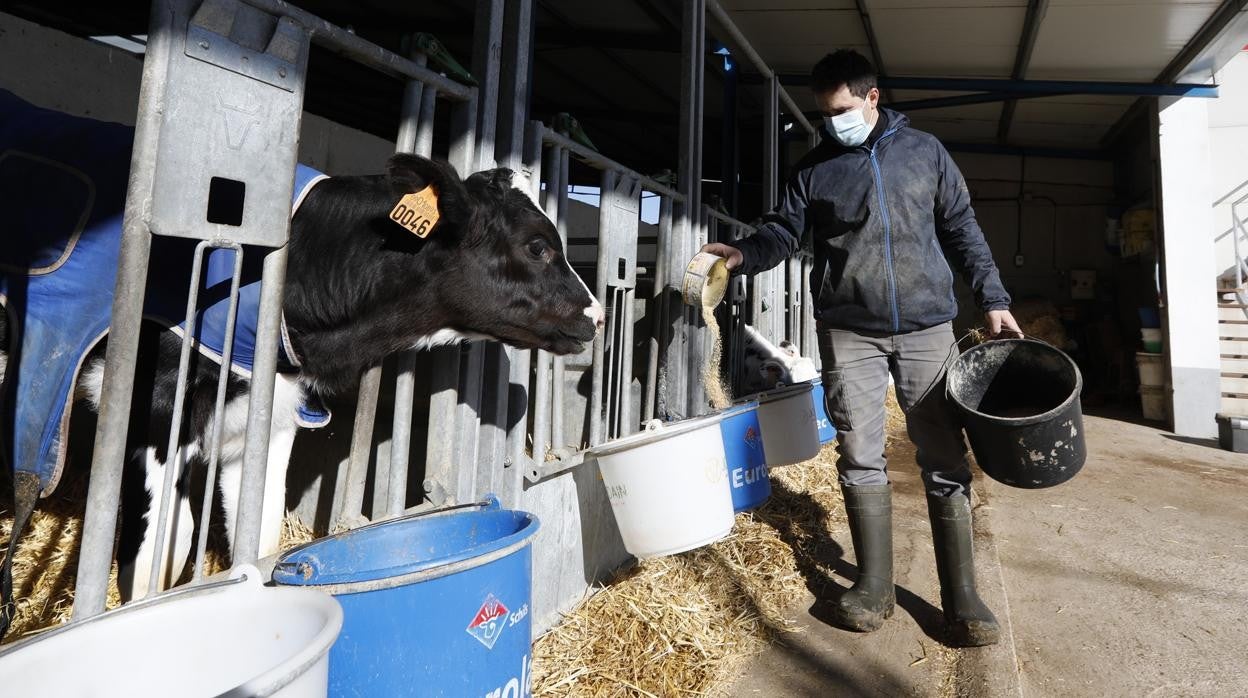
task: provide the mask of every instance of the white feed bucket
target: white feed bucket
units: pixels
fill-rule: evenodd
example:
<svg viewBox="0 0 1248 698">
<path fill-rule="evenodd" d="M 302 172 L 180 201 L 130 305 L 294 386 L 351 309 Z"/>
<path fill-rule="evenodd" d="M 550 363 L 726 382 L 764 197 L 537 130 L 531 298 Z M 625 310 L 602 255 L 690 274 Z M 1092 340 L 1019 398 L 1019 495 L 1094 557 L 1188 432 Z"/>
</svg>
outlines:
<svg viewBox="0 0 1248 698">
<path fill-rule="evenodd" d="M 769 467 L 799 463 L 815 457 L 820 449 L 818 423 L 810 393 L 813 386 L 808 381 L 758 394 L 757 399 L 759 403 L 758 414 L 764 449 Z"/>
<path fill-rule="evenodd" d="M 1158 387 L 1165 384 L 1165 374 L 1163 360 L 1165 355 L 1137 351 L 1136 356 L 1140 386 Z"/>
<path fill-rule="evenodd" d="M 233 572 L 234 580 L 175 591 L 27 639 L 0 653 L 0 682 L 5 696 L 38 696 L 42 698 L 127 698 L 276 696 L 283 698 L 323 698 L 327 695 L 328 651 L 337 638 L 343 622 L 342 610 L 334 597 L 309 589 L 263 586 L 259 571 L 244 565 Z"/>
<path fill-rule="evenodd" d="M 634 557 L 643 558 L 674 554 L 709 544 L 728 535 L 735 520 L 722 437 L 719 425 L 723 415 L 711 415 L 663 425 L 653 422 L 641 433 L 591 449 L 590 456 L 596 458 L 625 547 Z"/>
</svg>

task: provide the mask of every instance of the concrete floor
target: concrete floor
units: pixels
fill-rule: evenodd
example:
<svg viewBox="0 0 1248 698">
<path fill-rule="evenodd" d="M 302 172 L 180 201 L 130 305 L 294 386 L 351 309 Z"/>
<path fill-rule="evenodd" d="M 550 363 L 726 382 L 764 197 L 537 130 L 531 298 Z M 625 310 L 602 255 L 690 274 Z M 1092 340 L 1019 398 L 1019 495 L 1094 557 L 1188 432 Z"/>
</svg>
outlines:
<svg viewBox="0 0 1248 698">
<path fill-rule="evenodd" d="M 955 651 L 944 644 L 930 535 L 913 455 L 905 446 L 892 448 L 890 468 L 896 491 L 894 521 L 899 609 L 882 630 L 864 636 L 830 627 L 818 598 L 833 598 L 838 588 L 846 588 L 854 571 L 848 531 L 831 547 L 836 579 L 810 580 L 811 597 L 792 614 L 806 630 L 786 636 L 750 665 L 729 691 L 729 696 L 1248 696 L 1248 456 L 1223 452 L 1210 444 L 1185 442 L 1150 426 L 1108 416 L 1086 416 L 1085 425 L 1089 454 L 1087 465 L 1073 481 L 1049 490 L 1027 491 L 977 479 L 977 571 L 982 594 L 1002 622 L 1006 637 L 997 647 Z"/>
</svg>

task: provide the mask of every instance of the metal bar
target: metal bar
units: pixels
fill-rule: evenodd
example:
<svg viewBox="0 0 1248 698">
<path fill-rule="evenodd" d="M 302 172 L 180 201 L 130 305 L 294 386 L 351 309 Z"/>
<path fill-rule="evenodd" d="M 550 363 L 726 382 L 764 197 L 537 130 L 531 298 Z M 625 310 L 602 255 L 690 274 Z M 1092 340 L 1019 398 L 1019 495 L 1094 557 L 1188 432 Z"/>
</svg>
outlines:
<svg viewBox="0 0 1248 698">
<path fill-rule="evenodd" d="M 274 15 L 286 16 L 309 30 L 314 43 L 368 67 L 396 77 L 419 81 L 427 86 L 431 86 L 450 99 L 461 101 L 469 99 L 473 89 L 443 76 L 411 60 L 389 51 L 302 9 L 281 0 L 241 0 L 245 3 Z"/>
<path fill-rule="evenodd" d="M 237 525 L 231 559 L 235 565 L 253 562 L 259 557 L 263 497 L 265 489 L 277 360 L 279 349 L 279 336 L 282 317 L 281 308 L 286 276 L 288 248 L 282 247 L 268 252 L 264 259 L 255 352 L 249 396 L 248 419 L 243 455 Z M 273 484 L 284 488 L 285 482 Z"/>
<path fill-rule="evenodd" d="M 566 152 L 576 156 L 579 160 L 599 170 L 614 170 L 624 175 L 638 179 L 644 190 L 683 202 L 686 198 L 682 193 L 635 171 L 552 130 L 546 128 L 543 134 L 543 142 L 557 147 Z"/>
<path fill-rule="evenodd" d="M 607 279 L 609 275 L 609 248 L 605 241 L 611 233 L 610 229 L 611 217 L 618 178 L 616 171 L 608 169 L 603 171 L 600 182 L 599 215 L 599 243 L 597 257 L 596 286 L 596 298 L 607 300 Z M 594 336 L 593 345 L 592 376 L 590 404 L 590 445 L 595 446 L 603 442 L 604 357 L 606 338 L 606 332 L 599 332 Z M 617 308 L 609 309 L 613 315 L 618 312 Z"/>
<path fill-rule="evenodd" d="M 169 431 L 165 469 L 161 490 L 162 499 L 158 509 L 153 547 L 154 563 L 149 571 L 148 594 L 157 593 L 159 584 L 163 583 L 160 572 L 162 567 L 167 561 L 162 554 L 167 528 L 167 521 L 176 478 L 173 473 L 180 471 L 182 465 L 179 443 L 185 400 L 186 385 L 194 335 L 195 319 L 202 269 L 202 259 L 205 249 L 212 245 L 204 240 L 195 247 L 186 310 L 184 315 L 186 331 L 182 336 L 171 423 Z M 237 276 L 240 266 L 236 258 L 235 271 L 235 284 L 232 288 L 231 312 L 237 301 Z M 225 349 L 231 349 L 227 342 Z"/>
<path fill-rule="evenodd" d="M 424 89 L 420 106 L 420 117 L 413 152 L 427 158 L 432 156 L 434 121 L 438 91 L 431 87 Z"/>
<path fill-rule="evenodd" d="M 499 88 L 502 47 L 504 0 L 477 0 L 476 4 L 472 69 L 480 82 L 478 102 L 476 169 L 489 169 L 494 166 L 498 111 Z"/>
<path fill-rule="evenodd" d="M 232 353 L 242 268 L 242 247 L 235 245 L 235 266 L 231 288 L 231 301 L 228 307 L 226 326 L 221 365 L 218 371 L 218 380 L 215 401 L 213 426 L 206 474 L 194 568 L 192 575 L 192 582 L 202 579 L 205 560 L 209 527 L 213 505 L 224 424 L 226 396 L 232 361 Z"/>
<path fill-rule="evenodd" d="M 176 26 L 175 13 L 167 0 L 152 2 L 146 60 L 143 66 L 122 231 L 109 337 L 101 391 L 108 397 L 99 410 L 75 588 L 73 620 L 82 620 L 102 613 L 105 609 L 116 531 L 117 512 L 125 454 L 143 302 L 151 239 L 146 217 L 154 181 L 154 170 L 169 61 Z"/>
<path fill-rule="evenodd" d="M 706 0 L 705 8 L 727 35 L 727 43 L 732 42 L 766 79 L 770 79 L 774 73 L 749 42 L 717 0 Z M 779 93 L 779 98 L 788 110 L 808 133 L 813 133 L 817 130 L 806 117 L 803 112 L 786 90 L 780 88 Z M 877 69 L 881 69 L 877 55 Z"/>
<path fill-rule="evenodd" d="M 567 446 L 564 430 L 564 356 L 553 356 L 552 378 L 553 386 L 551 416 L 551 439 L 552 449 L 557 453 L 562 452 Z M 559 146 L 558 186 L 554 193 L 557 206 L 556 229 L 566 250 L 568 242 L 567 220 L 569 208 L 568 201 L 569 152 L 567 147 Z M 547 129 L 547 136 L 551 134 Z"/>
<path fill-rule="evenodd" d="M 633 433 L 635 424 L 631 416 L 633 349 L 635 313 L 635 287 L 623 290 L 623 314 L 622 341 L 616 348 L 620 356 L 619 362 L 621 374 L 620 386 L 621 396 L 615 436 L 622 437 Z"/>
<path fill-rule="evenodd" d="M 890 77 L 880 76 L 879 81 L 880 86 L 895 89 L 931 90 L 1040 94 L 1052 96 L 1061 94 L 1142 96 L 1147 97 L 1169 96 L 1211 98 L 1218 98 L 1218 87 L 1214 85 L 1186 83 L 1171 84 L 1127 82 L 989 79 L 979 78 L 942 78 Z M 804 74 L 777 74 L 782 84 L 806 84 L 809 78 Z"/>
<path fill-rule="evenodd" d="M 646 387 L 642 411 L 643 422 L 654 419 L 659 410 L 659 396 L 661 392 L 659 380 L 659 361 L 668 333 L 665 321 L 667 314 L 667 288 L 668 284 L 670 248 L 672 240 L 672 209 L 673 203 L 671 197 L 661 197 L 656 247 L 656 266 L 650 311 L 653 319 L 648 345 L 649 351 L 646 379 Z"/>
<path fill-rule="evenodd" d="M 897 111 L 910 112 L 931 109 L 1011 101 L 1069 95 L 1071 93 L 1031 93 L 1009 92 L 989 92 L 981 93 L 977 92 L 969 94 L 887 103 L 884 105 Z M 812 111 L 807 114 L 822 116 L 816 111 Z"/>
<path fill-rule="evenodd" d="M 415 374 L 417 363 L 417 354 L 413 349 L 399 353 L 397 359 L 389 466 L 384 515 L 389 517 L 401 515 L 405 510 L 410 461 L 411 437 L 415 395 Z M 434 114 L 433 107 L 436 103 L 436 88 L 425 89 L 419 81 L 410 81 L 406 85 L 401 110 L 400 126 L 396 140 L 396 152 L 419 152 L 419 143 L 424 135 L 430 149 Z M 420 52 L 413 52 L 412 60 L 423 67 L 427 61 L 427 56 Z M 419 154 L 427 156 L 431 153 L 427 150 Z M 374 511 L 381 509 L 375 505 Z"/>
<path fill-rule="evenodd" d="M 362 373 L 359 384 L 351 444 L 347 462 L 343 497 L 336 524 L 341 527 L 354 527 L 359 524 L 363 515 L 363 503 L 372 445 L 381 380 L 382 366 L 369 367 Z"/>
<path fill-rule="evenodd" d="M 777 205 L 778 190 L 777 186 L 779 162 L 778 81 L 774 76 L 767 81 L 767 94 L 764 105 L 763 152 L 763 212 L 771 212 Z"/>
<path fill-rule="evenodd" d="M 497 153 L 499 164 L 517 171 L 523 160 L 530 99 L 530 70 L 533 46 L 533 0 L 512 0 L 506 4 L 506 10 L 503 20 L 503 34 L 507 39 L 503 47 L 505 52 L 501 67 L 499 123 L 497 128 L 499 149 Z"/>
<path fill-rule="evenodd" d="M 545 461 L 548 449 L 551 445 L 551 355 L 543 350 L 537 350 L 536 359 L 533 429 L 532 458 L 539 465 Z M 559 215 L 557 189 L 560 176 L 560 148 L 550 147 L 545 150 L 541 177 L 546 183 L 546 188 L 543 207 L 546 214 L 552 221 L 556 221 Z M 532 122 L 531 129 L 537 138 L 537 147 L 540 152 L 542 145 L 541 136 L 545 129 L 540 122 Z"/>
<path fill-rule="evenodd" d="M 682 4 L 682 28 L 681 107 L 679 117 L 679 133 L 680 145 L 677 174 L 679 193 L 684 196 L 683 205 L 678 213 L 677 237 L 672 251 L 679 257 L 672 260 L 670 269 L 682 268 L 693 252 L 697 238 L 702 208 L 701 202 L 703 87 L 705 43 L 706 0 L 684 0 Z M 704 409 L 698 399 L 697 367 L 701 360 L 699 321 L 684 304 L 676 306 L 675 336 L 679 339 L 668 349 L 676 351 L 675 361 L 669 360 L 667 365 L 680 364 L 680 380 L 672 381 L 675 376 L 668 374 L 668 392 L 676 395 L 685 417 L 700 414 Z"/>
</svg>

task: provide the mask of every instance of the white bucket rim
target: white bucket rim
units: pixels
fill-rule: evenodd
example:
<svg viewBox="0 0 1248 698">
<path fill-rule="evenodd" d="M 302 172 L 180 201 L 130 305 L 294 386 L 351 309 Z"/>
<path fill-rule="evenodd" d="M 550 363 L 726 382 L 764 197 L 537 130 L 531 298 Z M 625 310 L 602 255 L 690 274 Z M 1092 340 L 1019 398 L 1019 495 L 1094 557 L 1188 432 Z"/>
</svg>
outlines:
<svg viewBox="0 0 1248 698">
<path fill-rule="evenodd" d="M 588 449 L 586 456 L 596 458 L 612 455 L 620 452 L 708 427 L 717 426 L 725 417 L 732 416 L 723 411 L 672 422 L 660 423 L 654 429 L 648 429 L 632 435 L 610 441 Z"/>
<path fill-rule="evenodd" d="M 328 594 L 310 588 L 282 587 L 266 587 L 262 581 L 262 575 L 254 565 L 245 564 L 232 569 L 228 579 L 211 583 L 179 587 L 146 599 L 135 601 L 80 621 L 68 623 L 51 630 L 18 641 L 0 651 L 0 661 L 26 648 L 63 636 L 87 625 L 107 622 L 173 602 L 186 597 L 265 589 L 288 596 L 295 594 L 302 595 L 325 615 L 326 621 L 320 630 L 299 649 L 270 669 L 240 682 L 237 686 L 221 694 L 216 698 L 242 698 L 246 696 L 268 696 L 283 688 L 304 674 L 327 654 L 339 635 L 344 621 L 343 611 L 338 601 Z"/>
</svg>

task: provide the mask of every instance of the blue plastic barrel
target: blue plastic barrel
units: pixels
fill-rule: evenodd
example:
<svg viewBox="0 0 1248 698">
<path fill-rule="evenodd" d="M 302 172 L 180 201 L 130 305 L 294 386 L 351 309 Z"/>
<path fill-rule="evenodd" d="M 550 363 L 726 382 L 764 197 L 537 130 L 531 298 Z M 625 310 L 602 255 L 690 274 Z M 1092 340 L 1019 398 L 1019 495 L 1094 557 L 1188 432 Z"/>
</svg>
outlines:
<svg viewBox="0 0 1248 698">
<path fill-rule="evenodd" d="M 765 502 L 770 495 L 771 489 L 757 412 L 759 402 L 750 402 L 724 410 L 724 417 L 720 423 L 734 511 L 739 512 L 755 508 Z"/>
<path fill-rule="evenodd" d="M 827 413 L 824 390 L 821 379 L 814 379 L 812 381 L 813 388 L 811 393 L 814 406 L 818 430 L 818 437 L 821 444 L 826 444 L 834 440 L 836 436 L 836 431 L 829 418 Z"/>
<path fill-rule="evenodd" d="M 329 696 L 526 696 L 530 694 L 531 596 L 531 540 L 540 524 L 530 513 L 498 509 L 496 500 L 483 509 L 410 516 L 359 528 L 297 548 L 280 557 L 272 577 L 279 584 L 314 587 L 334 595 L 344 610 L 343 630 L 330 651 Z"/>
</svg>

